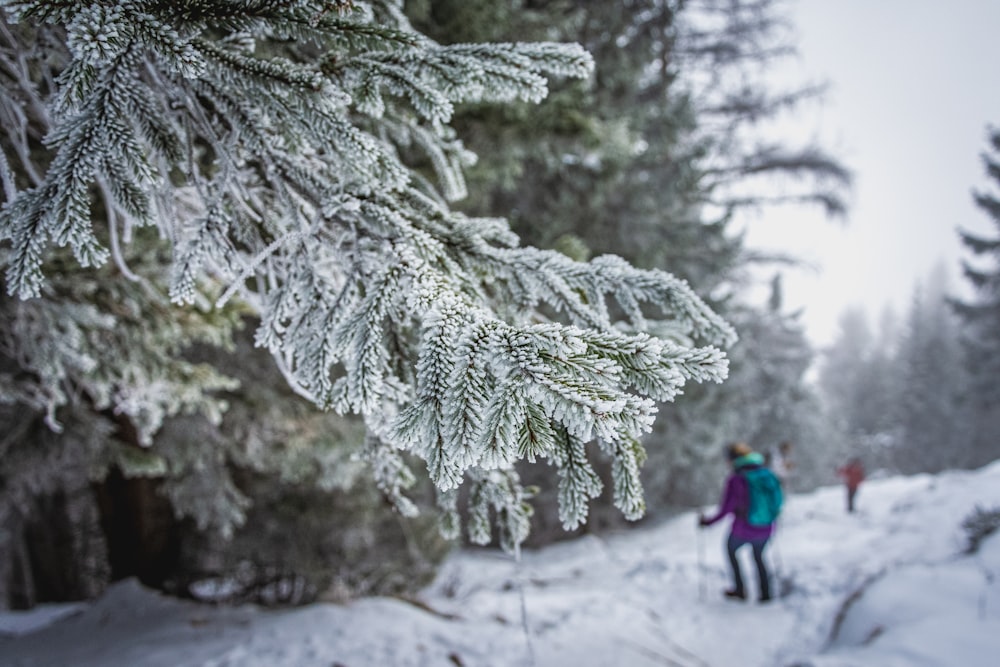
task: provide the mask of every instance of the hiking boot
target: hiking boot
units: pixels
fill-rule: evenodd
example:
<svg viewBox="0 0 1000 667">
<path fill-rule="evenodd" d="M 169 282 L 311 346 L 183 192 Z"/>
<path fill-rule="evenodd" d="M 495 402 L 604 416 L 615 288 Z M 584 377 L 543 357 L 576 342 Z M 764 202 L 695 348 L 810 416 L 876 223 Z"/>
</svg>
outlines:
<svg viewBox="0 0 1000 667">
<path fill-rule="evenodd" d="M 742 591 L 732 589 L 724 591 L 724 596 L 731 599 L 738 600 L 745 600 L 747 595 Z"/>
<path fill-rule="evenodd" d="M 770 595 L 762 595 L 758 600 L 760 604 L 766 604 L 770 602 L 771 602 L 772 598 Z"/>
</svg>

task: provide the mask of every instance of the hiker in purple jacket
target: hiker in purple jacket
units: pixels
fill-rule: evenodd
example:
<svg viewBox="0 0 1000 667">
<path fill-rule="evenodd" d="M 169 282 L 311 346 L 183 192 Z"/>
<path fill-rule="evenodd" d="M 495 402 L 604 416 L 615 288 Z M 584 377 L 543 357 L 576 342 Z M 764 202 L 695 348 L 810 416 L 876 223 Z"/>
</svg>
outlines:
<svg viewBox="0 0 1000 667">
<path fill-rule="evenodd" d="M 753 451 L 746 443 L 739 442 L 730 445 L 727 449 L 727 455 L 734 470 L 727 479 L 723 496 L 717 513 L 707 517 L 703 515 L 698 518 L 701 527 L 710 526 L 730 514 L 734 516 L 727 542 L 727 552 L 731 567 L 734 584 L 732 588 L 724 592 L 726 597 L 741 600 L 747 599 L 740 567 L 736 555 L 738 549 L 747 544 L 751 545 L 759 579 L 759 602 L 768 602 L 771 598 L 768 572 L 763 557 L 763 551 L 773 531 L 774 524 L 760 525 L 751 525 L 746 519 L 749 506 L 749 492 L 747 479 L 739 472 L 761 467 L 764 463 L 763 456 Z"/>
</svg>

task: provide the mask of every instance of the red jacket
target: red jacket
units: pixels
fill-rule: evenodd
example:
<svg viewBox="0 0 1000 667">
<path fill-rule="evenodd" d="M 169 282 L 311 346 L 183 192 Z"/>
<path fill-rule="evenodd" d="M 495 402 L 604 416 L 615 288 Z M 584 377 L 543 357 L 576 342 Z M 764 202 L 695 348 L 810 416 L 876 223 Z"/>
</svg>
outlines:
<svg viewBox="0 0 1000 667">
<path fill-rule="evenodd" d="M 852 462 L 842 467 L 838 468 L 837 472 L 844 480 L 847 486 L 851 488 L 857 488 L 864 479 L 865 475 L 864 470 L 861 464 L 856 462 Z"/>
</svg>

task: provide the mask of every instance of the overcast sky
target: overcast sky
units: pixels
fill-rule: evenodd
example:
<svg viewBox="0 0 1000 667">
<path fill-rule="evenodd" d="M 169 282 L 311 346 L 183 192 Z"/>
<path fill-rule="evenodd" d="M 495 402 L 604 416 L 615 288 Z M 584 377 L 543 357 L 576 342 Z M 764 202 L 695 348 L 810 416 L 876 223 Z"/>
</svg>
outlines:
<svg viewBox="0 0 1000 667">
<path fill-rule="evenodd" d="M 785 249 L 820 266 L 819 272 L 785 271 L 786 304 L 805 307 L 804 319 L 810 339 L 823 346 L 836 336 L 838 316 L 850 305 L 864 305 L 874 326 L 887 303 L 902 317 L 918 281 L 924 281 L 938 262 L 946 263 L 954 289 L 965 288 L 959 275 L 959 261 L 964 255 L 955 230 L 958 226 L 980 232 L 994 231 L 985 215 L 972 204 L 971 191 L 988 186 L 980 161 L 988 124 L 1000 124 L 1000 0 L 957 0 L 948 3 L 915 0 L 796 0 L 790 3 L 797 29 L 800 58 L 795 66 L 800 80 L 826 80 L 831 86 L 822 108 L 809 111 L 808 122 L 827 148 L 832 150 L 854 171 L 855 181 L 847 223 L 828 222 L 819 212 L 787 211 L 771 212 L 750 224 L 748 240 L 754 246 Z"/>
</svg>

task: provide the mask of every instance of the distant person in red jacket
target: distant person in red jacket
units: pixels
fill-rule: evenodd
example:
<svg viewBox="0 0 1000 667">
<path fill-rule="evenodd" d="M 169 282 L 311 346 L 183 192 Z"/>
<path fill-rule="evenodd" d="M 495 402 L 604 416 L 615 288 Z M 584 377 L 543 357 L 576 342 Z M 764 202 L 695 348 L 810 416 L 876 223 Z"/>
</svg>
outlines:
<svg viewBox="0 0 1000 667">
<path fill-rule="evenodd" d="M 853 514 L 855 506 L 855 497 L 859 487 L 865 476 L 864 468 L 859 458 L 853 457 L 848 463 L 837 470 L 838 475 L 844 480 L 847 492 L 847 511 Z"/>
</svg>

